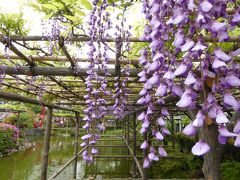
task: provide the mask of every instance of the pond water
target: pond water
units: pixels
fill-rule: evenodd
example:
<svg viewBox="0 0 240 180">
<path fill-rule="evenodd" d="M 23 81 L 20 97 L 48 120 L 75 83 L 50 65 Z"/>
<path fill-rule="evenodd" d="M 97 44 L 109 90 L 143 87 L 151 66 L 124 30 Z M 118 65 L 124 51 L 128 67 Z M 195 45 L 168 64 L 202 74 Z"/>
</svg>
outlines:
<svg viewBox="0 0 240 180">
<path fill-rule="evenodd" d="M 31 140 L 36 142 L 36 147 L 14 153 L 8 156 L 0 158 L 0 180 L 36 180 L 40 179 L 41 167 L 41 152 L 43 148 L 43 138 L 33 138 Z M 78 171 L 77 175 L 77 179 L 81 179 L 98 175 L 102 175 L 103 178 L 122 177 L 130 177 L 131 161 L 123 158 L 119 159 L 110 158 L 106 159 L 97 158 L 93 164 L 89 166 L 83 161 L 79 158 L 77 169 Z M 48 176 L 50 176 L 73 156 L 74 146 L 74 141 L 73 137 L 64 137 L 54 136 L 56 137 L 51 137 L 51 139 L 49 159 Z M 99 149 L 100 155 L 126 155 L 127 151 L 126 147 L 101 147 L 97 149 Z M 73 164 L 72 164 L 64 170 L 56 179 L 72 179 L 73 173 Z M 99 141 L 98 145 L 122 145 L 125 143 L 122 141 Z"/>
</svg>

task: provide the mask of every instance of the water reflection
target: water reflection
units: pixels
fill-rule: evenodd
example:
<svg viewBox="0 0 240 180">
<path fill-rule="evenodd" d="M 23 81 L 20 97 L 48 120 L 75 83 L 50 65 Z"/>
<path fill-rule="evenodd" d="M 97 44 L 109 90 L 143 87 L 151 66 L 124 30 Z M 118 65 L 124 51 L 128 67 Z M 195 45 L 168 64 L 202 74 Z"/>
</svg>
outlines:
<svg viewBox="0 0 240 180">
<path fill-rule="evenodd" d="M 99 155 L 102 156 L 109 156 L 106 158 L 96 158 L 94 162 L 88 169 L 86 169 L 86 178 L 88 174 L 94 177 L 94 176 L 98 175 L 102 175 L 103 178 L 121 178 L 130 177 L 130 171 L 132 164 L 132 163 L 131 159 L 121 158 L 110 158 L 109 157 L 113 156 L 123 155 L 127 155 L 128 152 L 126 147 L 118 146 L 120 147 L 99 147 Z M 124 145 L 124 141 L 117 141 L 111 140 L 113 141 L 100 141 L 99 140 L 98 145 L 115 145 L 113 146 L 120 145 Z M 108 139 L 105 136 L 104 139 Z"/>
<path fill-rule="evenodd" d="M 17 152 L 9 156 L 4 157 L 0 159 L 0 175 L 1 173 L 0 180 L 35 180 L 40 179 L 41 161 L 41 152 L 43 148 L 43 138 L 31 138 L 32 141 L 36 141 L 36 147 L 28 149 L 24 151 Z M 73 156 L 73 145 L 72 147 L 73 140 L 72 138 L 52 137 L 50 147 L 51 147 L 49 157 L 49 165 L 48 174 L 50 175 L 63 164 L 71 157 Z"/>
<path fill-rule="evenodd" d="M 41 152 L 43 148 L 43 138 L 33 138 L 32 141 L 36 141 L 36 147 L 27 149 L 28 150 L 17 152 L 7 157 L 0 158 L 0 180 L 39 180 L 41 171 Z M 128 177 L 131 175 L 129 174 L 131 167 L 133 161 L 122 158 L 110 158 L 106 159 L 100 158 L 95 159 L 94 163 L 89 166 L 79 158 L 77 169 L 78 171 L 77 175 L 77 179 L 82 179 L 88 177 L 93 177 L 97 175 L 101 175 L 105 178 L 122 177 Z M 50 176 L 73 156 L 74 146 L 74 141 L 72 137 L 52 137 L 51 140 L 49 159 L 48 176 Z M 126 155 L 128 150 L 124 147 L 98 147 L 100 155 Z M 72 179 L 73 173 L 73 164 L 72 164 L 64 170 L 57 178 L 59 180 Z M 125 143 L 122 141 L 99 141 L 97 145 L 122 145 Z"/>
</svg>

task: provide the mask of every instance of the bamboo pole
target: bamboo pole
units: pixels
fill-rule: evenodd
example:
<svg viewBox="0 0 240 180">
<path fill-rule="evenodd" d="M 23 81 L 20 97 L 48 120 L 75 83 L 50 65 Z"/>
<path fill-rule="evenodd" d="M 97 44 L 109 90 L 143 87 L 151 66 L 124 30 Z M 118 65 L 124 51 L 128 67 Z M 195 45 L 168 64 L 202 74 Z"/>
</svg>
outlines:
<svg viewBox="0 0 240 180">
<path fill-rule="evenodd" d="M 47 178 L 48 159 L 49 152 L 50 146 L 50 136 L 52 120 L 52 114 L 53 110 L 50 106 L 48 109 L 47 116 L 47 118 L 45 130 L 44 141 L 44 146 L 42 158 L 42 163 L 41 176 L 41 180 L 46 180 Z"/>
<path fill-rule="evenodd" d="M 78 144 L 79 128 L 79 122 L 80 120 L 79 113 L 75 113 L 76 117 L 76 125 L 75 134 L 74 153 L 75 158 L 74 163 L 74 171 L 73 178 L 76 179 L 77 171 L 78 154 Z"/>
</svg>

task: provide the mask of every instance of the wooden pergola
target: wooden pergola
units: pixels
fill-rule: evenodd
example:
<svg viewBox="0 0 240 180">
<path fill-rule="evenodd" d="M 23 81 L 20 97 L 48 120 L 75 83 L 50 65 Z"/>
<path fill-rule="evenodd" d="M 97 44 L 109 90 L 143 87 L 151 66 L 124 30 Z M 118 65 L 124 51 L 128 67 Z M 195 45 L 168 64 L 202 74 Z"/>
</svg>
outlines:
<svg viewBox="0 0 240 180">
<path fill-rule="evenodd" d="M 68 165 L 74 161 L 74 177 L 76 177 L 77 169 L 77 158 L 85 148 L 78 152 L 79 123 L 83 114 L 82 109 L 78 110 L 78 105 L 87 106 L 83 97 L 85 93 L 85 79 L 87 75 L 87 68 L 80 68 L 76 69 L 77 63 L 82 62 L 88 62 L 88 58 L 75 58 L 69 53 L 64 41 L 72 40 L 70 42 L 86 42 L 91 39 L 86 36 L 76 36 L 65 38 L 61 37 L 57 40 L 60 48 L 64 56 L 47 56 L 41 57 L 37 55 L 29 55 L 18 49 L 16 43 L 22 43 L 50 41 L 49 37 L 45 36 L 21 36 L 6 37 L 0 34 L 0 42 L 9 48 L 13 53 L 7 57 L 0 53 L 1 65 L 6 75 L 2 84 L 3 87 L 0 91 L 0 98 L 9 101 L 15 101 L 45 106 L 48 107 L 46 127 L 44 141 L 43 164 L 42 162 L 41 180 L 47 180 L 48 157 L 51 125 L 52 123 L 52 114 L 54 109 L 57 109 L 74 113 L 76 118 L 75 143 L 74 157 L 69 160 L 65 165 L 51 176 L 50 179 L 56 178 Z M 124 134 L 123 138 L 134 162 L 134 176 L 136 176 L 136 167 L 142 178 L 147 179 L 146 175 L 136 156 L 136 113 L 146 109 L 148 107 L 140 106 L 135 102 L 139 99 L 139 93 L 143 86 L 138 80 L 137 74 L 141 71 L 140 65 L 137 59 L 130 60 L 131 67 L 130 72 L 130 77 L 127 83 L 127 88 L 129 89 L 128 100 L 125 111 L 125 117 L 123 123 L 126 130 Z M 114 88 L 115 77 L 123 78 L 119 72 L 119 68 L 121 68 L 127 63 L 121 60 L 120 56 L 115 57 L 108 62 L 116 67 L 112 69 L 109 68 L 108 87 Z M 167 106 L 171 117 L 178 115 L 186 115 L 193 119 L 196 112 L 192 111 L 184 111 L 176 107 L 175 104 L 178 98 L 169 95 L 165 100 Z M 46 102 L 37 100 L 38 93 L 43 91 L 38 84 L 32 84 L 27 80 L 31 76 L 38 77 L 38 81 L 46 83 L 44 93 L 54 97 L 56 99 L 52 102 Z M 134 144 L 132 149 L 129 143 L 129 117 L 133 118 L 133 134 Z M 131 37 L 128 42 L 135 43 L 147 43 L 137 37 Z M 108 102 L 107 106 L 112 106 L 114 103 L 112 95 L 106 95 L 105 98 Z M 227 42 L 240 42 L 240 36 L 231 36 Z M 101 39 L 101 42 L 108 43 L 115 43 L 116 39 L 111 38 L 107 39 Z M 207 42 L 214 42 L 217 40 L 205 35 L 203 39 Z M 239 115 L 238 113 L 234 114 L 228 111 L 234 121 Z M 6 92 L 7 89 L 11 89 L 16 90 L 19 94 Z M 61 66 L 56 67 L 51 62 L 62 62 Z M 23 62 L 25 65 L 14 67 L 18 64 L 15 62 Z M 240 97 L 240 91 L 238 90 L 234 96 Z M 240 57 L 236 57 L 236 61 L 240 61 Z M 31 86 L 31 91 L 26 87 Z M 156 115 L 160 111 L 156 109 Z M 183 82 L 179 78 L 179 83 Z M 119 52 L 118 48 L 115 52 Z M 200 62 L 196 59 L 196 63 Z M 146 156 L 146 151 L 143 155 Z"/>
</svg>

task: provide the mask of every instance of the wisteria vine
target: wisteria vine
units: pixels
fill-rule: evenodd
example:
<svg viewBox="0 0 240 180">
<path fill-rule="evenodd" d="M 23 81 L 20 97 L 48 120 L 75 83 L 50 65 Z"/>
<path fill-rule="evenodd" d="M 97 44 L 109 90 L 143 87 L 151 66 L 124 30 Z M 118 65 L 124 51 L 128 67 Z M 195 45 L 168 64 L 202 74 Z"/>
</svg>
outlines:
<svg viewBox="0 0 240 180">
<path fill-rule="evenodd" d="M 114 112 L 113 110 L 114 115 L 117 119 L 121 119 L 124 118 L 128 97 L 128 93 L 129 89 L 127 87 L 127 83 L 129 79 L 130 73 L 130 62 L 129 58 L 126 59 L 131 49 L 129 39 L 131 37 L 131 33 L 130 32 L 131 26 L 129 26 L 126 30 L 124 25 L 126 21 L 125 15 L 126 7 L 123 11 L 122 16 L 121 23 L 120 21 L 121 26 L 117 25 L 116 24 L 116 28 L 117 32 L 115 33 L 116 37 L 116 42 L 117 52 L 119 49 L 119 55 L 117 55 L 119 59 L 117 60 L 119 63 L 117 68 L 120 68 L 120 61 L 124 64 L 122 69 L 116 70 L 120 72 L 119 73 L 115 79 L 116 83 L 114 84 L 116 91 L 113 97 L 115 100 L 113 107 Z M 120 19 L 118 16 L 117 18 L 118 22 Z M 123 77 L 123 79 L 121 82 L 121 77 Z"/>
<path fill-rule="evenodd" d="M 111 28 L 110 14 L 105 10 L 108 6 L 107 0 L 103 0 L 100 6 L 98 6 L 100 0 L 93 0 L 93 9 L 90 15 L 89 24 L 89 35 L 91 39 L 88 44 L 90 50 L 88 54 L 90 62 L 87 73 L 88 75 L 85 83 L 87 87 L 87 93 L 84 97 L 86 101 L 87 107 L 84 111 L 85 115 L 86 116 L 82 119 L 87 123 L 82 127 L 89 132 L 80 138 L 85 141 L 80 145 L 83 147 L 88 146 L 92 147 L 90 152 L 86 150 L 82 153 L 84 161 L 91 162 L 93 161 L 93 155 L 98 153 L 98 150 L 94 146 L 96 142 L 99 137 L 99 132 L 104 131 L 105 127 L 102 121 L 108 109 L 104 106 L 107 104 L 107 100 L 103 97 L 111 93 L 107 90 L 107 76 L 109 75 L 107 65 L 109 61 L 108 53 L 109 49 L 106 44 L 102 44 L 101 40 L 109 37 L 107 30 Z"/>
<path fill-rule="evenodd" d="M 201 0 L 197 2 L 193 0 L 171 0 L 167 1 L 153 0 L 151 2 L 143 0 L 143 10 L 147 23 L 144 29 L 144 35 L 141 40 L 151 41 L 149 46 L 142 50 L 139 61 L 144 69 L 138 74 L 140 82 L 144 82 L 144 86 L 139 95 L 142 97 L 136 103 L 147 106 L 147 110 L 141 113 L 138 118 L 142 123 L 142 127 L 140 132 L 144 135 L 149 134 L 155 137 L 158 141 L 162 142 L 166 135 L 170 134 L 165 125 L 164 117 L 169 115 L 167 107 L 168 100 L 178 99 L 175 106 L 184 110 L 197 110 L 196 118 L 191 121 L 182 132 L 189 136 L 195 136 L 198 129 L 214 123 L 218 126 L 219 136 L 219 143 L 225 144 L 229 137 L 236 137 L 234 145 L 240 148 L 240 121 L 238 120 L 232 133 L 226 128 L 230 122 L 226 114 L 226 109 L 232 109 L 236 112 L 240 112 L 239 102 L 234 96 L 234 94 L 240 86 L 240 66 L 234 61 L 234 57 L 240 54 L 240 49 L 236 49 L 230 52 L 225 52 L 222 48 L 218 46 L 218 42 L 229 41 L 229 31 L 233 31 L 240 22 L 240 7 L 234 7 L 234 1 Z M 143 168 L 150 167 L 151 162 L 159 159 L 156 154 L 156 151 L 146 139 L 140 147 L 148 151 L 148 155 L 144 160 Z M 192 148 L 192 153 L 199 156 L 208 152 L 211 148 L 204 139 L 200 139 Z M 155 120 L 153 116 L 155 109 L 161 107 L 161 115 Z M 159 156 L 167 156 L 166 152 L 161 145 L 158 150 Z M 228 13 L 226 8 L 230 6 L 234 9 L 232 14 Z M 212 42 L 208 42 L 206 36 L 211 37 Z M 223 102 L 220 100 L 223 96 Z"/>
</svg>

